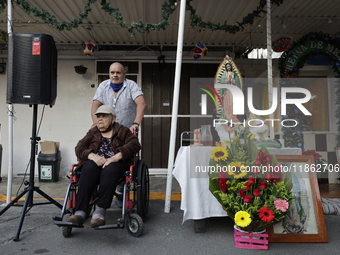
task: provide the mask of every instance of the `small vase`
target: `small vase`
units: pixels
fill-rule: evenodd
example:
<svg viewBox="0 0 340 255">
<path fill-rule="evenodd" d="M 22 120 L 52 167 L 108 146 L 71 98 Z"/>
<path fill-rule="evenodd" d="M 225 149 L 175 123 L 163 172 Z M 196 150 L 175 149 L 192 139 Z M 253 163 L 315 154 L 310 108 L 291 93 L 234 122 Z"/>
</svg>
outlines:
<svg viewBox="0 0 340 255">
<path fill-rule="evenodd" d="M 213 140 L 213 138 L 211 132 L 211 125 L 202 125 L 201 128 L 201 142 L 203 145 L 204 146 L 212 146 Z"/>
</svg>

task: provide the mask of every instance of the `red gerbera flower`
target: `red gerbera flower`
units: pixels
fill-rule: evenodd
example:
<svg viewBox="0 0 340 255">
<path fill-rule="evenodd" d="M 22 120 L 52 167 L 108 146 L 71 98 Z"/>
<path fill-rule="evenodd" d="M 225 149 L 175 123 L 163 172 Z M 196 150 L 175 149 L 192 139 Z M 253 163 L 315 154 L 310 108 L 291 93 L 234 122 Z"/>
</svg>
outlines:
<svg viewBox="0 0 340 255">
<path fill-rule="evenodd" d="M 274 220 L 275 216 L 272 210 L 271 210 L 267 207 L 266 206 L 259 209 L 259 216 L 261 220 L 268 223 Z"/>
</svg>

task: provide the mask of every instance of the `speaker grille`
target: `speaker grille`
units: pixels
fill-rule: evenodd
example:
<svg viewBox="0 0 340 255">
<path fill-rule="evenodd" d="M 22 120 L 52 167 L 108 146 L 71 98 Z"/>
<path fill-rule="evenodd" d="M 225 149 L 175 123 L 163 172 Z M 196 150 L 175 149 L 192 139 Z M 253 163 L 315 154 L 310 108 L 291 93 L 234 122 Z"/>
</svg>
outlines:
<svg viewBox="0 0 340 255">
<path fill-rule="evenodd" d="M 57 52 L 54 41 L 52 36 L 44 34 L 13 33 L 9 38 L 8 72 L 7 103 L 30 104 L 47 104 L 54 105 L 57 93 L 56 89 L 57 63 Z M 33 47 L 38 47 L 38 50 L 33 54 Z M 33 46 L 34 43 L 40 46 Z"/>
</svg>

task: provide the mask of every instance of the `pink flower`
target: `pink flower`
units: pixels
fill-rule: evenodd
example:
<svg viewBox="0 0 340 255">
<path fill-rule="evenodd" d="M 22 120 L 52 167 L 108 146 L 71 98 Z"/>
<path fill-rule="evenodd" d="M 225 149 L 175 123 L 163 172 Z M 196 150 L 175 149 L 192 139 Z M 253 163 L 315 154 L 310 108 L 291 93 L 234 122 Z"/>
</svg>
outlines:
<svg viewBox="0 0 340 255">
<path fill-rule="evenodd" d="M 289 203 L 286 200 L 278 199 L 274 201 L 275 209 L 277 210 L 281 210 L 282 212 L 286 212 L 289 207 Z"/>
</svg>

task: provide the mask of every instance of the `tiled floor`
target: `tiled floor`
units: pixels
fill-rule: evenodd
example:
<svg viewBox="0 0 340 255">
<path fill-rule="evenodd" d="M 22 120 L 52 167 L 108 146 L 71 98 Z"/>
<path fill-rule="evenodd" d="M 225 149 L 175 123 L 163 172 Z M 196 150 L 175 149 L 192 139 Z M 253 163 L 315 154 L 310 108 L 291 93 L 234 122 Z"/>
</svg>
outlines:
<svg viewBox="0 0 340 255">
<path fill-rule="evenodd" d="M 322 198 L 340 198 L 340 184 L 330 184 L 326 183 L 328 184 L 319 184 L 320 194 Z"/>
</svg>

